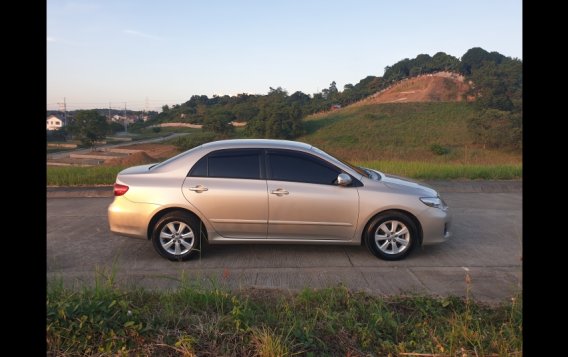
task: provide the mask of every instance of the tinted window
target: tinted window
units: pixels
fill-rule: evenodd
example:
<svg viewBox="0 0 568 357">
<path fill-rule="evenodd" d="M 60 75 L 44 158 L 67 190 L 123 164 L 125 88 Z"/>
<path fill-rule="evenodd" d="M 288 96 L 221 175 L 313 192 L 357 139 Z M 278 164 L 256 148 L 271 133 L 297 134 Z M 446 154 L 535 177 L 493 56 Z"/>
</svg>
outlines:
<svg viewBox="0 0 568 357">
<path fill-rule="evenodd" d="M 188 176 L 199 177 L 206 177 L 207 175 L 207 156 L 201 158 L 192 168 Z"/>
<path fill-rule="evenodd" d="M 312 183 L 323 184 L 334 184 L 340 171 L 321 160 L 306 154 L 289 152 L 269 152 L 270 179 L 274 180 Z"/>
<path fill-rule="evenodd" d="M 260 150 L 225 150 L 212 153 L 201 159 L 194 165 L 188 176 L 202 176 L 228 178 L 261 179 Z"/>
</svg>

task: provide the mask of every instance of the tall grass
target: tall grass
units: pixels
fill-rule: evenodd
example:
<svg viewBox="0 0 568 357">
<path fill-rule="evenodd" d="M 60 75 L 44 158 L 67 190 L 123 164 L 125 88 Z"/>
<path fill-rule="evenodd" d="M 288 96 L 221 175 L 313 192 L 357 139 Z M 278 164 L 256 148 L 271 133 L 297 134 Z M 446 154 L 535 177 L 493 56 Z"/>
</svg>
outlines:
<svg viewBox="0 0 568 357">
<path fill-rule="evenodd" d="M 297 294 L 253 289 L 235 292 L 184 284 L 176 290 L 162 291 L 137 289 L 121 290 L 113 285 L 68 290 L 59 284 L 49 283 L 47 298 L 47 341 L 49 355 L 162 355 L 289 356 L 296 355 L 315 356 L 412 355 L 418 353 L 447 356 L 501 356 L 522 355 L 522 302 L 515 299 L 493 307 L 477 303 L 467 298 L 415 296 L 379 297 L 349 290 L 343 286 L 318 290 L 306 289 Z"/>
<path fill-rule="evenodd" d="M 505 180 L 518 179 L 522 178 L 522 164 L 498 165 L 474 165 L 452 164 L 425 162 L 382 161 L 367 161 L 365 162 L 357 162 L 356 165 L 375 169 L 390 174 L 418 179 L 425 179 L 429 180 L 440 179 L 444 180 L 453 179 L 468 179 Z"/>
<path fill-rule="evenodd" d="M 54 166 L 47 166 L 47 186 L 70 186 L 93 185 L 112 185 L 115 181 L 116 175 L 125 168 L 120 166 L 114 167 L 101 166 L 85 167 L 64 166 L 60 167 Z"/>
</svg>

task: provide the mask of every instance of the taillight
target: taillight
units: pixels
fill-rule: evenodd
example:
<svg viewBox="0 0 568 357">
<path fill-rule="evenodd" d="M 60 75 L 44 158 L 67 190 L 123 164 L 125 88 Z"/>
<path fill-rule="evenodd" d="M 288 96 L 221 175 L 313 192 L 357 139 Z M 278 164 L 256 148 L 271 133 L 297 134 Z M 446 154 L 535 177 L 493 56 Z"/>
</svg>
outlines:
<svg viewBox="0 0 568 357">
<path fill-rule="evenodd" d="M 128 190 L 129 188 L 128 186 L 116 183 L 114 185 L 114 196 L 121 196 L 125 194 Z"/>
</svg>

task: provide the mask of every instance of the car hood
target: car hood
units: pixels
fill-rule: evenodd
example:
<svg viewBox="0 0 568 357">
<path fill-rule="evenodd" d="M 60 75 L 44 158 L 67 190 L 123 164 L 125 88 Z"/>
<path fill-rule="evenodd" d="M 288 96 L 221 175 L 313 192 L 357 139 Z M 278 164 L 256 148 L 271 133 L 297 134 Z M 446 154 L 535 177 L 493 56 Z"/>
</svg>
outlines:
<svg viewBox="0 0 568 357">
<path fill-rule="evenodd" d="M 380 182 L 384 184 L 388 187 L 392 189 L 408 190 L 409 189 L 418 192 L 422 195 L 430 197 L 437 197 L 438 195 L 436 190 L 423 184 L 413 181 L 409 179 L 397 176 L 385 174 L 376 170 L 372 170 L 379 174 L 381 178 Z"/>
</svg>

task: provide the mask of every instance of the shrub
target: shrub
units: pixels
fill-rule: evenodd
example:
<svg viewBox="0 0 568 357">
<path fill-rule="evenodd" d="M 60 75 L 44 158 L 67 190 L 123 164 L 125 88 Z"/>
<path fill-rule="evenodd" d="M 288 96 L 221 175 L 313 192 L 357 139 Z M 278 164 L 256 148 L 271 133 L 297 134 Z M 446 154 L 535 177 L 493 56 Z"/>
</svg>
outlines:
<svg viewBox="0 0 568 357">
<path fill-rule="evenodd" d="M 432 144 L 430 148 L 430 149 L 434 154 L 439 155 L 445 155 L 450 153 L 450 149 L 446 147 L 442 146 L 438 144 Z"/>
<path fill-rule="evenodd" d="M 191 134 L 181 137 L 175 139 L 170 142 L 181 150 L 188 150 L 195 147 L 211 141 L 215 140 L 216 136 L 214 133 L 208 132 L 199 133 Z"/>
</svg>

